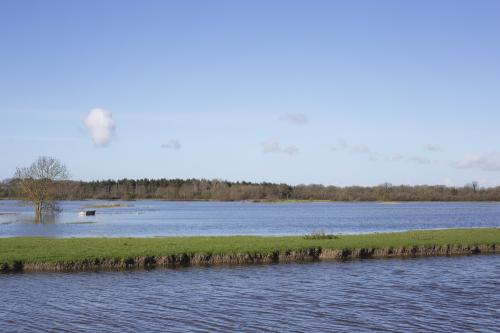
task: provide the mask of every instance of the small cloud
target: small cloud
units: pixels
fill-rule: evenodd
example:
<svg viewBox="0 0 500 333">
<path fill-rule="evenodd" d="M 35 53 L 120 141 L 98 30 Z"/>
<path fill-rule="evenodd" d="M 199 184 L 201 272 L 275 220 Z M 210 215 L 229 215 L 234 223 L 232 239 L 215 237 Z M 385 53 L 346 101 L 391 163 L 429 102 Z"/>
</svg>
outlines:
<svg viewBox="0 0 500 333">
<path fill-rule="evenodd" d="M 400 161 L 404 159 L 404 155 L 403 155 L 399 153 L 398 153 L 396 154 L 395 154 L 391 156 L 386 157 L 386 160 L 391 161 Z"/>
<path fill-rule="evenodd" d="M 333 152 L 340 150 L 344 150 L 349 149 L 349 151 L 353 153 L 370 154 L 370 160 L 373 161 L 378 160 L 380 154 L 375 153 L 377 152 L 372 152 L 370 148 L 367 145 L 363 144 L 352 144 L 348 141 L 342 138 L 338 138 L 337 141 L 336 145 L 331 145 L 330 147 L 330 151 Z"/>
<path fill-rule="evenodd" d="M 462 169 L 467 169 L 476 168 L 480 169 L 484 171 L 500 171 L 500 153 L 496 152 L 489 152 L 491 153 L 470 154 L 466 156 L 461 160 L 452 162 L 450 165 L 455 168 Z"/>
<path fill-rule="evenodd" d="M 288 146 L 283 148 L 279 143 L 277 140 L 269 140 L 271 141 L 266 141 L 261 144 L 263 153 L 267 154 L 272 153 L 280 153 L 284 154 L 293 155 L 299 152 L 299 149 L 295 146 Z"/>
<path fill-rule="evenodd" d="M 265 153 L 276 153 L 281 151 L 281 148 L 278 141 L 276 140 L 270 140 L 272 141 L 263 142 L 262 145 L 262 151 Z"/>
<path fill-rule="evenodd" d="M 283 153 L 290 155 L 293 155 L 299 152 L 299 149 L 295 146 L 289 146 L 283 149 Z"/>
<path fill-rule="evenodd" d="M 424 149 L 428 151 L 435 152 L 443 150 L 438 146 L 431 144 L 426 144 L 425 146 L 424 144 Z"/>
<path fill-rule="evenodd" d="M 305 114 L 299 113 L 296 113 L 292 114 L 286 114 L 282 119 L 291 124 L 296 125 L 304 125 L 308 123 L 308 119 Z"/>
<path fill-rule="evenodd" d="M 348 148 L 349 144 L 347 140 L 341 138 L 340 137 L 337 141 L 338 146 L 342 149 L 344 149 Z"/>
<path fill-rule="evenodd" d="M 411 162 L 419 164 L 430 164 L 431 162 L 432 161 L 428 158 L 420 156 L 416 156 L 412 157 L 408 160 Z"/>
<path fill-rule="evenodd" d="M 166 149 L 170 149 L 179 150 L 181 147 L 181 145 L 179 141 L 177 140 L 171 140 L 167 143 L 165 143 L 161 145 L 161 148 Z"/>
<path fill-rule="evenodd" d="M 357 153 L 370 153 L 370 151 L 369 147 L 363 144 L 358 144 L 360 145 L 356 145 L 352 146 L 351 151 Z"/>
<path fill-rule="evenodd" d="M 90 132 L 93 140 L 96 145 L 101 146 L 106 146 L 110 142 L 111 138 L 116 126 L 112 116 L 112 113 L 104 109 L 99 108 L 95 108 L 90 110 L 87 116 L 84 120 L 84 124 Z"/>
</svg>

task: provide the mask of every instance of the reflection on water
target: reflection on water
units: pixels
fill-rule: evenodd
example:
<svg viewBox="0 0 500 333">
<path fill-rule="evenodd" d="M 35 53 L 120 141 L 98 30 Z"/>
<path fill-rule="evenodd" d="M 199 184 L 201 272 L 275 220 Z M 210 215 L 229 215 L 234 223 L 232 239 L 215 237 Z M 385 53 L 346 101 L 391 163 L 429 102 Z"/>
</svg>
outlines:
<svg viewBox="0 0 500 333">
<path fill-rule="evenodd" d="M 21 223 L 28 224 L 32 223 L 39 224 L 55 224 L 53 223 L 59 222 L 59 213 L 55 212 L 50 212 L 52 213 L 43 213 L 39 220 L 38 219 L 30 214 L 21 214 L 16 217 L 16 222 Z"/>
<path fill-rule="evenodd" d="M 145 237 L 177 235 L 296 235 L 320 231 L 336 233 L 358 233 L 420 229 L 475 227 L 500 227 L 500 203 L 402 203 L 396 204 L 368 203 L 272 203 L 224 202 L 171 202 L 146 200 L 129 202 L 89 201 L 60 202 L 61 214 L 44 217 L 44 223 L 33 224 L 33 212 L 31 207 L 20 205 L 15 201 L 0 201 L 0 237 L 19 236 L 82 237 Z M 82 209 L 97 210 L 96 216 L 78 216 Z"/>
<path fill-rule="evenodd" d="M 188 332 L 198 331 L 293 332 L 416 332 L 495 332 L 500 325 L 500 255 L 484 256 L 414 259 L 368 260 L 339 263 L 286 264 L 262 266 L 189 268 L 174 270 L 162 270 L 106 273 L 34 274 L 0 275 L 2 294 L 0 298 L 0 331 L 59 331 L 84 332 L 165 331 Z"/>
</svg>

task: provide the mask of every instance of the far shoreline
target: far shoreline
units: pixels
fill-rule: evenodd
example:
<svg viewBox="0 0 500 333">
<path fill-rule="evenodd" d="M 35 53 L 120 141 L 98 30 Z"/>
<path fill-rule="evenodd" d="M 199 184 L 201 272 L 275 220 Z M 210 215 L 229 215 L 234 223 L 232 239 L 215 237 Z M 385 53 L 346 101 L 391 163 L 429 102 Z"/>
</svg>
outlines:
<svg viewBox="0 0 500 333">
<path fill-rule="evenodd" d="M 57 200 L 57 202 L 97 201 L 106 202 L 115 202 L 119 201 L 126 202 L 147 201 L 168 202 L 226 202 L 249 203 L 288 203 L 292 204 L 309 203 L 377 203 L 391 205 L 410 203 L 500 203 L 500 200 L 496 201 L 497 200 L 405 200 L 398 201 L 366 200 L 315 200 L 317 199 L 309 200 L 301 199 L 279 200 L 266 200 L 268 199 L 258 200 L 251 199 L 247 200 L 231 200 L 209 199 L 187 199 L 183 200 L 173 199 L 149 198 L 124 199 L 118 198 L 106 199 L 108 198 L 87 198 L 83 199 L 69 199 Z M 0 201 L 26 201 L 22 198 L 0 198 Z"/>
</svg>

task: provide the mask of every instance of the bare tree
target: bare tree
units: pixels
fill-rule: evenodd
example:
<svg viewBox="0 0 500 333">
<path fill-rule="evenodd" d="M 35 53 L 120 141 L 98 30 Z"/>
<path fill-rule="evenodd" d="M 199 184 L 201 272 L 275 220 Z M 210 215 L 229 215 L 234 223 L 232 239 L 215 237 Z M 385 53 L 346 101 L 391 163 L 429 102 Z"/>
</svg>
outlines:
<svg viewBox="0 0 500 333">
<path fill-rule="evenodd" d="M 28 167 L 17 168 L 16 172 L 14 176 L 20 189 L 21 193 L 25 199 L 34 205 L 35 209 L 35 216 L 37 221 L 41 220 L 43 211 L 54 211 L 56 208 L 56 201 L 58 194 L 60 181 L 68 179 L 68 174 L 66 166 L 56 159 L 51 157 L 41 156 L 33 163 Z"/>
</svg>

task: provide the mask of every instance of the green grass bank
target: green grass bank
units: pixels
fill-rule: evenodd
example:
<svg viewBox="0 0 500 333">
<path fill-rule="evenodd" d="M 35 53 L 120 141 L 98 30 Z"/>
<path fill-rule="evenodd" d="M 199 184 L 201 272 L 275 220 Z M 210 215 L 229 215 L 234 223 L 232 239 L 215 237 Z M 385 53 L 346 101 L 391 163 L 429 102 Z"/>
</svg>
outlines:
<svg viewBox="0 0 500 333">
<path fill-rule="evenodd" d="M 170 267 L 182 265 L 244 264 L 252 264 L 320 260 L 342 260 L 360 258 L 379 258 L 448 255 L 461 255 L 500 252 L 500 229 L 496 228 L 482 229 L 455 229 L 390 233 L 379 233 L 359 235 L 341 235 L 337 238 L 329 239 L 306 239 L 300 236 L 284 237 L 235 236 L 223 237 L 169 237 L 147 238 L 72 238 L 68 239 L 28 237 L 16 238 L 0 238 L 0 268 L 1 272 L 32 271 L 62 271 L 113 270 L 139 268 Z"/>
</svg>

